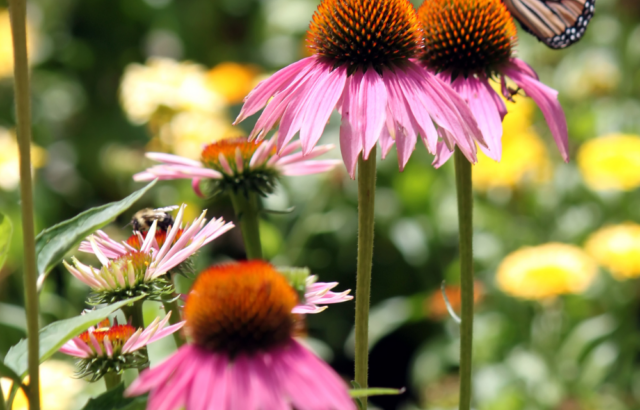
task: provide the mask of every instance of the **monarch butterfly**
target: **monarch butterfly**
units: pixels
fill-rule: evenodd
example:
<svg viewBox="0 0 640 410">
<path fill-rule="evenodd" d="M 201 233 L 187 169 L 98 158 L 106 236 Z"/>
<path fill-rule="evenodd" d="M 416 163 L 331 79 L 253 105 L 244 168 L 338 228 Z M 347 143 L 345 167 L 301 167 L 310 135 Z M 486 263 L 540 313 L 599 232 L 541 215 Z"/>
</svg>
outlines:
<svg viewBox="0 0 640 410">
<path fill-rule="evenodd" d="M 580 40 L 584 33 L 590 20 L 593 16 L 595 8 L 595 0 L 503 0 L 511 14 L 520 22 L 524 30 L 535 36 L 551 48 L 556 49 L 564 48 Z"/>
</svg>

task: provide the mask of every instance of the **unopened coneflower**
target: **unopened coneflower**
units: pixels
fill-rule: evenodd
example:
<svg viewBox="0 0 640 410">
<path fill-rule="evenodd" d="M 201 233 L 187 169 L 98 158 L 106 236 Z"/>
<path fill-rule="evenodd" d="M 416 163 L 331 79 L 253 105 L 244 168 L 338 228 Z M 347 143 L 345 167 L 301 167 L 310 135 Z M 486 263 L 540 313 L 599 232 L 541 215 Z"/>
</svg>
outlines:
<svg viewBox="0 0 640 410">
<path fill-rule="evenodd" d="M 129 324 L 111 323 L 109 319 L 105 319 L 96 326 L 90 328 L 83 333 L 67 342 L 60 348 L 60 352 L 79 358 L 77 365 L 77 375 L 82 378 L 87 377 L 93 382 L 110 373 L 117 376 L 127 369 L 146 367 L 149 361 L 144 347 L 173 333 L 182 328 L 185 322 L 180 322 L 165 328 L 171 314 L 170 312 L 161 321 L 158 317 L 145 329 L 135 327 Z"/>
<path fill-rule="evenodd" d="M 188 296 L 185 307 L 186 330 L 192 342 L 182 347 L 172 356 L 157 367 L 143 371 L 126 391 L 127 396 L 136 396 L 149 392 L 148 409 L 185 410 L 198 410 L 209 407 L 224 410 L 284 410 L 288 409 L 307 410 L 350 410 L 356 408 L 348 393 L 346 385 L 329 366 L 294 339 L 300 317 L 291 312 L 299 302 L 297 292 L 280 273 L 267 263 L 258 260 L 216 266 L 206 270 L 199 275 Z"/>
<path fill-rule="evenodd" d="M 191 224 L 182 229 L 182 221 L 185 205 L 182 205 L 173 225 L 167 232 L 163 245 L 159 246 L 156 239 L 157 221 L 154 222 L 138 249 L 125 242 L 119 243 L 108 237 L 103 231 L 87 238 L 80 246 L 80 250 L 94 253 L 103 266 L 98 268 L 81 263 L 76 258 L 72 258 L 73 266 L 65 261 L 64 264 L 71 274 L 92 288 L 93 292 L 90 301 L 95 304 L 110 303 L 142 295 L 149 299 L 158 300 L 167 300 L 175 291 L 170 279 L 165 274 L 185 261 L 202 247 L 235 226 L 231 223 L 226 223 L 220 218 L 206 223 L 205 211 Z M 181 237 L 174 241 L 179 232 Z"/>
<path fill-rule="evenodd" d="M 209 181 L 208 195 L 229 191 L 246 193 L 257 192 L 263 195 L 273 192 L 277 179 L 283 175 L 293 176 L 314 174 L 329 171 L 340 163 L 335 160 L 311 160 L 333 149 L 332 145 L 318 146 L 306 155 L 296 151 L 300 149 L 300 143 L 287 144 L 279 154 L 275 153 L 274 139 L 255 144 L 243 136 L 219 141 L 206 145 L 202 151 L 201 162 L 169 154 L 151 152 L 147 154 L 148 158 L 162 163 L 135 175 L 133 180 L 140 181 L 182 179 L 191 179 L 196 193 L 201 196 L 205 196 L 199 186 L 202 179 Z"/>
<path fill-rule="evenodd" d="M 413 5 L 407 0 L 323 0 L 314 15 L 308 33 L 308 44 L 314 55 L 303 59 L 279 71 L 256 87 L 248 96 L 236 123 L 266 107 L 250 136 L 261 138 L 279 122 L 278 150 L 282 149 L 299 131 L 304 154 L 310 153 L 318 141 L 333 110 L 337 109 L 342 115 L 340 142 L 343 159 L 349 173 L 354 178 L 357 159 L 361 153 L 365 160 L 380 139 L 384 155 L 396 142 L 400 168 L 404 168 L 420 136 L 431 153 L 435 153 L 438 137 L 434 123 L 448 131 L 463 150 L 470 161 L 475 162 L 475 145 L 471 138 L 482 139 L 475 121 L 459 96 L 430 73 L 423 70 L 413 61 L 423 50 L 422 32 Z"/>
<path fill-rule="evenodd" d="M 440 77 L 451 83 L 453 87 L 467 102 L 476 119 L 486 144 L 479 143 L 487 156 L 499 161 L 502 153 L 501 141 L 502 131 L 501 120 L 507 113 L 507 108 L 501 98 L 491 87 L 488 80 L 492 78 L 501 83 L 502 93 L 508 100 L 515 91 L 508 88 L 505 77 L 509 78 L 530 97 L 535 101 L 542 111 L 557 145 L 564 160 L 568 162 L 568 136 L 566 119 L 557 98 L 557 92 L 539 81 L 538 76 L 530 66 L 513 56 L 517 35 L 515 23 L 502 0 L 426 0 L 417 11 L 424 31 L 425 47 L 421 60 L 428 69 L 439 73 Z M 453 151 L 455 141 L 448 135 L 448 130 L 441 130 L 440 135 L 443 139 L 438 148 L 438 154 L 434 164 L 439 167 L 448 159 Z"/>
</svg>

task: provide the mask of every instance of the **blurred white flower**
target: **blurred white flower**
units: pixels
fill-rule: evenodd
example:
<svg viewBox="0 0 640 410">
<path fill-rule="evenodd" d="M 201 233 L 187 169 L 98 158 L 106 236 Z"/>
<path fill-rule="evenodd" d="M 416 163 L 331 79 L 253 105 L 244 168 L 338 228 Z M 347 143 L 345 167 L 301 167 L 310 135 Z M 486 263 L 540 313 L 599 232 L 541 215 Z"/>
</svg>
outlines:
<svg viewBox="0 0 640 410">
<path fill-rule="evenodd" d="M 148 121 L 158 110 L 163 108 L 177 112 L 186 111 L 200 111 L 204 113 L 217 113 L 225 108 L 225 100 L 207 86 L 207 69 L 201 65 L 189 62 L 180 62 L 165 58 L 149 58 L 145 65 L 135 63 L 128 66 L 125 70 L 120 87 L 120 96 L 122 105 L 128 117 L 133 123 L 142 124 Z"/>
<path fill-rule="evenodd" d="M 0 176 L 0 189 L 7 191 L 15 190 L 20 183 L 19 164 L 19 149 L 15 134 L 7 129 L 0 127 Z M 44 149 L 33 144 L 31 150 L 32 168 L 40 168 L 45 162 L 46 153 Z"/>
</svg>

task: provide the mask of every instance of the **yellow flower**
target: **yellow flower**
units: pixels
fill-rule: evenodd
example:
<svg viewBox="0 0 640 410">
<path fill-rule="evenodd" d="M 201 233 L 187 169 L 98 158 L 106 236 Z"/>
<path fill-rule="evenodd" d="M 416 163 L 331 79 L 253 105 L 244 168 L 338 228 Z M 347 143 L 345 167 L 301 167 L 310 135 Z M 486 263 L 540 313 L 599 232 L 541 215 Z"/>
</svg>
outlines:
<svg viewBox="0 0 640 410">
<path fill-rule="evenodd" d="M 77 396 L 84 388 L 88 383 L 74 377 L 74 366 L 64 361 L 54 360 L 50 360 L 40 365 L 40 388 L 41 406 L 42 410 L 68 410 L 77 407 L 79 403 L 76 403 Z M 28 402 L 22 390 L 18 391 L 11 410 L 28 410 Z M 6 399 L 11 388 L 12 384 L 11 380 L 4 378 L 0 379 L 0 383 Z"/>
<path fill-rule="evenodd" d="M 14 66 L 13 61 L 13 47 L 11 30 L 9 13 L 7 9 L 0 8 L 0 78 L 9 77 L 13 76 L 13 70 Z M 31 26 L 27 23 L 27 34 L 29 55 L 32 56 L 35 48 L 35 33 Z"/>
<path fill-rule="evenodd" d="M 0 127 L 0 176 L 0 189 L 7 191 L 14 190 L 18 186 L 20 181 L 19 166 L 19 149 L 15 134 L 6 129 Z M 32 168 L 40 168 L 44 164 L 46 156 L 46 151 L 42 148 L 32 144 L 31 151 Z"/>
<path fill-rule="evenodd" d="M 616 279 L 621 280 L 632 278 L 640 276 L 640 225 L 630 222 L 622 224 L 604 227 L 592 234 L 587 240 L 585 247 L 586 251 L 595 258 L 598 263 L 608 269 Z"/>
<path fill-rule="evenodd" d="M 516 297 L 527 299 L 537 300 L 570 293 L 580 293 L 587 289 L 597 274 L 597 266 L 594 260 L 578 246 L 558 243 L 549 243 L 539 246 L 522 248 L 508 255 L 502 262 L 498 268 L 496 278 L 497 284 L 502 291 Z"/>
<path fill-rule="evenodd" d="M 594 190 L 615 190 L 630 191 L 640 186 L 640 136 L 624 134 L 612 134 L 591 140 L 582 145 L 577 157 L 578 166 L 587 185 Z"/>
<path fill-rule="evenodd" d="M 140 124 L 146 123 L 158 111 L 162 113 L 168 111 L 172 113 L 186 111 L 198 111 L 206 113 L 218 113 L 226 107 L 223 98 L 208 87 L 206 70 L 203 66 L 189 62 L 179 62 L 165 58 L 150 58 L 145 65 L 137 64 L 130 64 L 125 70 L 120 87 L 120 96 L 122 105 L 128 117 L 133 123 Z"/>
<path fill-rule="evenodd" d="M 250 65 L 245 65 L 232 62 L 224 62 L 219 64 L 210 70 L 207 75 L 208 86 L 224 98 L 228 104 L 236 104 L 241 103 L 246 95 L 253 89 L 256 84 L 256 79 L 260 71 L 256 66 Z"/>
<path fill-rule="evenodd" d="M 515 188 L 521 183 L 527 181 L 542 183 L 550 180 L 551 168 L 546 147 L 541 139 L 535 132 L 532 127 L 533 105 L 529 99 L 518 98 L 516 103 L 507 102 L 509 113 L 504 117 L 502 144 L 503 150 L 501 162 L 496 162 L 479 151 L 478 156 L 478 162 L 473 168 L 473 178 L 474 188 L 480 191 L 485 191 L 492 188 Z"/>
</svg>

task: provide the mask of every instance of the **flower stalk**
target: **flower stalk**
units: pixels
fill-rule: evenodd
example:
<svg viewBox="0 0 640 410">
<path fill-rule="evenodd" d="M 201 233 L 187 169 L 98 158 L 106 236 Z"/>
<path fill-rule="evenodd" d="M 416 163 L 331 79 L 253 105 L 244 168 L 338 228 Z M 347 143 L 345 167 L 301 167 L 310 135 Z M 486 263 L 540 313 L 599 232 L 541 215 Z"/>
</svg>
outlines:
<svg viewBox="0 0 640 410">
<path fill-rule="evenodd" d="M 166 312 L 171 312 L 171 317 L 170 315 L 169 321 L 170 325 L 175 325 L 181 321 L 181 312 L 178 303 L 177 298 L 172 301 L 168 302 L 162 302 Z M 176 345 L 178 348 L 185 344 L 185 341 L 183 337 L 180 332 L 174 332 L 173 335 Z"/>
<path fill-rule="evenodd" d="M 467 160 L 462 152 L 456 147 L 454 156 L 458 207 L 459 229 L 459 240 L 461 271 L 461 306 L 460 343 L 460 387 L 459 410 L 470 410 L 472 389 L 471 383 L 472 365 L 473 317 L 474 299 L 473 260 L 472 238 L 473 230 L 472 212 L 473 208 L 471 163 Z"/>
<path fill-rule="evenodd" d="M 246 255 L 246 259 L 262 259 L 262 249 L 260 240 L 259 223 L 259 199 L 256 193 L 251 191 L 241 192 L 228 191 L 234 208 L 235 213 L 240 225 L 245 245 Z"/>
<path fill-rule="evenodd" d="M 143 300 L 139 300 L 134 302 L 132 306 L 126 306 L 122 308 L 123 312 L 130 323 L 134 328 L 139 329 L 144 329 L 145 327 L 144 323 L 143 306 Z M 149 367 L 147 362 L 147 365 L 137 368 L 139 373 Z M 147 349 L 148 348 L 144 347 L 140 350 L 146 354 Z"/>
<path fill-rule="evenodd" d="M 358 162 L 358 237 L 356 300 L 355 335 L 355 380 L 361 388 L 368 388 L 368 330 L 371 278 L 374 235 L 374 214 L 376 171 L 376 146 L 370 152 L 369 160 L 364 160 L 360 155 Z M 360 398 L 365 408 L 366 408 L 366 398 Z"/>
<path fill-rule="evenodd" d="M 14 83 L 17 123 L 17 134 L 19 146 L 21 206 L 22 216 L 24 260 L 24 281 L 26 305 L 28 346 L 28 365 L 30 381 L 29 398 L 29 410 L 40 410 L 39 373 L 39 338 L 37 279 L 35 247 L 35 233 L 33 192 L 31 176 L 31 160 L 30 156 L 31 134 L 30 79 L 27 50 L 26 15 L 26 0 L 9 0 L 9 6 L 13 41 L 14 59 Z"/>
<path fill-rule="evenodd" d="M 118 374 L 114 372 L 109 372 L 104 375 L 104 379 L 107 392 L 108 391 L 115 388 L 121 381 L 121 375 Z"/>
</svg>

